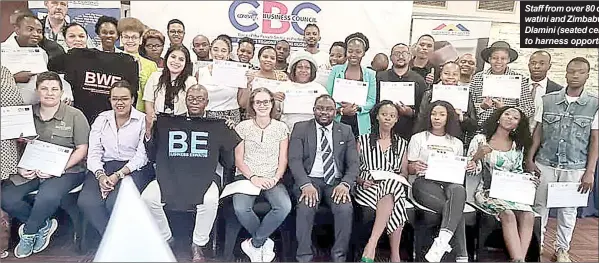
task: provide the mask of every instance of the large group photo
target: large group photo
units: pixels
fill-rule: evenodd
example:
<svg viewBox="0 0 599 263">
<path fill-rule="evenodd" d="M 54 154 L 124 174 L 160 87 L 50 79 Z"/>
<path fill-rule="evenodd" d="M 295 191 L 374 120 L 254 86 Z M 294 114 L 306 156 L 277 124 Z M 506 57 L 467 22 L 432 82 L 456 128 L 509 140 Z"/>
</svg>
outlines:
<svg viewBox="0 0 599 263">
<path fill-rule="evenodd" d="M 599 94 L 599 48 L 520 48 L 520 1 L 135 1 L 2 1 L 0 40 L 1 167 L 0 180 L 0 256 L 3 262 L 396 262 L 590 262 L 599 260 Z"/>
</svg>

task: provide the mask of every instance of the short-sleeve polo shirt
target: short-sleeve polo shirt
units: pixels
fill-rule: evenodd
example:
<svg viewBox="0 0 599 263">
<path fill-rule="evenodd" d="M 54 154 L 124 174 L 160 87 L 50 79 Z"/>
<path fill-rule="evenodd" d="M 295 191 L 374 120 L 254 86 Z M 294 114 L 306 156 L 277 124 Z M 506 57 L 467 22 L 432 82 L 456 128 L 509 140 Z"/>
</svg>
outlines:
<svg viewBox="0 0 599 263">
<path fill-rule="evenodd" d="M 85 116 L 80 110 L 61 102 L 58 109 L 53 118 L 46 121 L 42 120 L 40 113 L 40 104 L 33 105 L 34 121 L 36 131 L 38 135 L 38 140 L 73 149 L 74 151 L 76 146 L 88 144 L 90 130 L 90 126 Z M 86 171 L 85 161 L 81 161 L 81 162 L 67 170 L 66 173 L 77 173 Z"/>
</svg>

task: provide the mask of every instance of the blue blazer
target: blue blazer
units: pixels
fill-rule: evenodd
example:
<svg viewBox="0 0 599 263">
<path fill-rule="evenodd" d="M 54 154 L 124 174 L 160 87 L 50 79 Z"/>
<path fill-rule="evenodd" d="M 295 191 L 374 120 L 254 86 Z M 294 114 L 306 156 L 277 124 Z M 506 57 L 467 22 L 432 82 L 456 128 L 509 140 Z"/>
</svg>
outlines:
<svg viewBox="0 0 599 263">
<path fill-rule="evenodd" d="M 368 90 L 366 104 L 361 106 L 361 110 L 357 113 L 357 117 L 360 135 L 366 134 L 370 134 L 371 127 L 369 111 L 373 108 L 376 103 L 376 72 L 372 70 L 365 67 L 362 67 L 363 76 L 362 77 L 363 81 L 368 83 Z M 347 63 L 342 65 L 337 65 L 333 67 L 328 79 L 326 87 L 328 93 L 332 96 L 334 88 L 335 80 L 337 78 L 345 79 L 345 74 L 347 67 Z M 337 116 L 335 120 L 340 122 L 341 116 Z"/>
</svg>

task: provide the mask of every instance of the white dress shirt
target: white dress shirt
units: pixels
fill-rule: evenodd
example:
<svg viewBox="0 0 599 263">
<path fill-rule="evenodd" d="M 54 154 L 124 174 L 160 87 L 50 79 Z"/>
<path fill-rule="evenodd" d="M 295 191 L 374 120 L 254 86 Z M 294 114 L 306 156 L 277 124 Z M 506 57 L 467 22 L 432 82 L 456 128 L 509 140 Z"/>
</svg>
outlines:
<svg viewBox="0 0 599 263">
<path fill-rule="evenodd" d="M 540 109 L 542 112 L 542 96 L 546 93 L 548 81 L 547 77 L 544 78 L 544 79 L 538 82 L 536 82 L 531 79 L 530 89 L 532 93 L 535 86 L 537 86 L 536 90 L 535 91 L 532 95 L 534 100 L 535 109 L 535 113 L 539 111 Z M 534 132 L 534 128 L 536 127 L 536 122 L 533 120 L 530 121 L 530 126 L 531 132 Z M 539 85 L 535 85 L 535 84 L 539 84 Z M 535 116 L 535 114 L 532 115 Z"/>
<path fill-rule="evenodd" d="M 317 138 L 316 145 L 317 145 L 315 159 L 310 174 L 307 176 L 318 178 L 324 178 L 324 168 L 323 155 L 324 151 L 322 151 L 321 147 L 322 133 L 321 128 L 322 126 L 315 121 L 315 123 L 317 136 L 315 137 Z M 326 130 L 325 135 L 328 141 L 332 151 L 334 146 L 333 141 L 332 135 L 333 123 L 326 126 Z M 336 162 L 333 162 L 334 175 L 337 179 L 339 171 L 336 166 Z"/>
</svg>

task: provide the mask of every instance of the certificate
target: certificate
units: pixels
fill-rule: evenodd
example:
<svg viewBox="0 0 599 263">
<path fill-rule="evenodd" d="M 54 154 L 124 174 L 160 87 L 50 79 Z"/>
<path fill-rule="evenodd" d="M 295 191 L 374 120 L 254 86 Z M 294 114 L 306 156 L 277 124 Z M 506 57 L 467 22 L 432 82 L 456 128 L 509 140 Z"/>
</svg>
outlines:
<svg viewBox="0 0 599 263">
<path fill-rule="evenodd" d="M 37 135 L 34 123 L 32 107 L 30 104 L 26 106 L 19 106 L 1 107 L 1 114 L 0 118 L 1 124 L 1 135 L 0 133 L 1 140 L 13 139 L 21 137 L 26 137 L 33 136 Z"/>
<path fill-rule="evenodd" d="M 274 93 L 277 92 L 283 92 L 283 84 L 287 82 L 281 81 L 268 79 L 264 78 L 256 77 L 253 80 L 251 85 L 252 89 L 263 88 L 265 88 L 269 90 Z"/>
<path fill-rule="evenodd" d="M 427 165 L 427 169 L 425 175 L 425 179 L 436 181 L 452 183 L 463 185 L 467 165 L 468 157 L 453 155 L 455 154 L 442 153 L 434 151 L 429 154 Z"/>
<path fill-rule="evenodd" d="M 380 82 L 380 100 L 388 100 L 392 101 L 396 103 L 403 104 L 409 106 L 415 106 L 415 86 L 414 82 Z"/>
<path fill-rule="evenodd" d="M 200 68 L 203 68 L 209 65 L 213 64 L 213 62 L 211 61 L 195 61 L 194 63 L 194 67 L 196 70 Z"/>
<path fill-rule="evenodd" d="M 580 193 L 578 190 L 580 183 L 576 182 L 554 182 L 548 184 L 547 208 L 551 208 L 572 207 L 586 207 L 588 203 L 588 196 L 590 191 L 584 194 Z"/>
<path fill-rule="evenodd" d="M 317 90 L 305 89 L 306 90 L 298 89 L 293 89 L 285 91 L 285 100 L 283 104 L 283 113 L 288 114 L 313 114 L 313 107 L 315 100 L 320 94 Z"/>
<path fill-rule="evenodd" d="M 250 67 L 248 64 L 231 61 L 215 60 L 213 63 L 213 67 L 212 72 L 213 82 L 218 85 L 236 88 L 247 88 L 247 78 L 246 74 Z"/>
<path fill-rule="evenodd" d="M 521 94 L 521 85 L 522 77 L 518 75 L 500 75 L 485 74 L 483 77 L 483 87 L 482 96 L 485 97 L 500 98 L 504 98 L 519 99 Z"/>
<path fill-rule="evenodd" d="M 221 194 L 220 199 L 224 198 L 230 195 L 238 193 L 256 196 L 260 194 L 261 190 L 261 189 L 254 185 L 250 180 L 245 179 L 241 180 L 240 180 L 227 184 L 224 188 Z"/>
<path fill-rule="evenodd" d="M 367 100 L 368 89 L 369 87 L 368 82 L 366 82 L 337 78 L 336 77 L 332 96 L 336 102 L 340 103 L 343 102 L 352 103 L 361 106 L 365 105 Z"/>
<path fill-rule="evenodd" d="M 319 69 L 316 74 L 316 78 L 314 81 L 324 86 L 325 88 L 327 85 L 328 79 L 332 70 L 328 69 Z"/>
<path fill-rule="evenodd" d="M 494 170 L 492 174 L 492 178 L 489 195 L 490 197 L 523 204 L 533 205 L 535 199 L 536 187 L 534 183 L 531 179 L 533 175 L 524 173 L 525 174 L 506 172 L 504 171 Z"/>
<path fill-rule="evenodd" d="M 63 173 L 71 154 L 72 149 L 49 143 L 38 140 L 33 140 L 28 143 L 22 156 L 17 166 L 17 167 L 29 170 L 38 170 L 44 173 L 56 176 L 61 176 Z"/>
<path fill-rule="evenodd" d="M 1 55 L 2 65 L 8 68 L 13 75 L 21 71 L 29 71 L 34 74 L 41 73 L 47 71 L 47 57 L 46 52 L 42 49 L 38 47 L 7 47 L 3 46 L 1 51 Z"/>
<path fill-rule="evenodd" d="M 455 108 L 465 112 L 468 110 L 469 94 L 469 86 L 453 85 L 446 85 L 436 84 L 433 85 L 432 96 L 431 102 L 441 100 L 449 102 Z"/>
<path fill-rule="evenodd" d="M 370 173 L 374 180 L 375 181 L 392 180 L 396 180 L 409 187 L 411 187 L 411 185 L 406 179 L 404 176 L 387 171 L 375 170 L 370 170 Z"/>
</svg>

